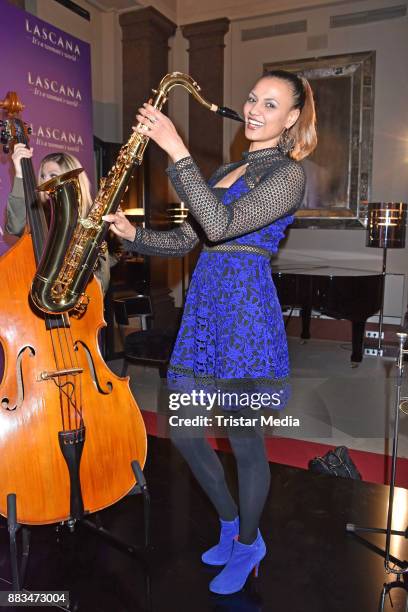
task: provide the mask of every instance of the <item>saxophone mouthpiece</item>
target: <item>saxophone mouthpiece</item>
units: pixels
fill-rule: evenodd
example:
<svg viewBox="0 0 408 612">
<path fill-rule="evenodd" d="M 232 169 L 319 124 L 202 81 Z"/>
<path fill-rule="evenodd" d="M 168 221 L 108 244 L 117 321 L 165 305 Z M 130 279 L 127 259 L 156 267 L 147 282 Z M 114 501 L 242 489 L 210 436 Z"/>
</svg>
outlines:
<svg viewBox="0 0 408 612">
<path fill-rule="evenodd" d="M 245 123 L 245 120 L 235 111 L 234 110 L 227 107 L 218 107 L 215 112 L 220 115 L 226 118 L 227 118 L 240 122 Z"/>
</svg>

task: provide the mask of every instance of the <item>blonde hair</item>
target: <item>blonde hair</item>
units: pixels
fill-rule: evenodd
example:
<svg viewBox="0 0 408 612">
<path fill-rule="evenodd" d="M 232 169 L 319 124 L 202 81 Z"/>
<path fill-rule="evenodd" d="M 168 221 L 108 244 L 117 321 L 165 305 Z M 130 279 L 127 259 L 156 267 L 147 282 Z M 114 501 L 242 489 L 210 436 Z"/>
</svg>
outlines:
<svg viewBox="0 0 408 612">
<path fill-rule="evenodd" d="M 78 159 L 73 155 L 63 152 L 58 153 L 52 153 L 47 155 L 42 159 L 39 170 L 39 182 L 42 183 L 42 177 L 43 169 L 46 163 L 53 162 L 59 166 L 62 174 L 71 170 L 81 168 L 82 166 Z M 86 217 L 93 203 L 90 188 L 90 182 L 86 173 L 84 171 L 79 174 L 78 178 L 82 196 L 81 215 L 82 217 Z"/>
<path fill-rule="evenodd" d="M 294 73 L 283 70 L 273 70 L 265 73 L 264 77 L 273 78 L 278 78 L 287 82 L 291 87 L 294 100 L 293 108 L 298 108 L 300 113 L 298 118 L 292 127 L 287 130 L 286 137 L 293 142 L 293 147 L 288 154 L 291 158 L 299 161 L 311 154 L 317 145 L 316 120 L 316 114 L 313 93 L 309 83 L 306 78 L 300 77 Z"/>
</svg>

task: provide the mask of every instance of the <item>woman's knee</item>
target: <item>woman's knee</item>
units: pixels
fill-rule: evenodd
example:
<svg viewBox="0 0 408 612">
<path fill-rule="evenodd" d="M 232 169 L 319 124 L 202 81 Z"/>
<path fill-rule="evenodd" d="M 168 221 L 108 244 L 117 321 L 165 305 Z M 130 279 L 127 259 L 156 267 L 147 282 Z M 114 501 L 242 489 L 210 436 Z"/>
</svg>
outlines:
<svg viewBox="0 0 408 612">
<path fill-rule="evenodd" d="M 263 463 L 267 462 L 267 458 L 264 440 L 263 438 L 255 433 L 249 436 L 241 435 L 237 435 L 233 434 L 229 436 L 231 447 L 234 455 L 238 463 L 244 463 L 248 464 L 261 462 Z"/>
</svg>

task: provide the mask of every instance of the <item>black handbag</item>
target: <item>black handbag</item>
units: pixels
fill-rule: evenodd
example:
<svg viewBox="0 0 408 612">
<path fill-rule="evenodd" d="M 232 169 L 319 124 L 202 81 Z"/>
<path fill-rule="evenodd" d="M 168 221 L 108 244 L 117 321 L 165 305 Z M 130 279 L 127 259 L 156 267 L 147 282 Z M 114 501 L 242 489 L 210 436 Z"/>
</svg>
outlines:
<svg viewBox="0 0 408 612">
<path fill-rule="evenodd" d="M 354 463 L 349 455 L 348 450 L 344 445 L 327 452 L 323 457 L 315 457 L 314 459 L 310 460 L 308 465 L 310 470 L 315 473 L 329 475 L 358 480 L 362 479 L 360 474 Z"/>
</svg>

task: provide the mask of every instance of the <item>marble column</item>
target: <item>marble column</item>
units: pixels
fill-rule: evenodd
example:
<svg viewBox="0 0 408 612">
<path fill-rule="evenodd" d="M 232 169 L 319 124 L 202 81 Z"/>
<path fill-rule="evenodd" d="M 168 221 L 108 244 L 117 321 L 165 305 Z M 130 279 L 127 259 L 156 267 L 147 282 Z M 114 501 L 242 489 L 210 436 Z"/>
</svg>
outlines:
<svg viewBox="0 0 408 612">
<path fill-rule="evenodd" d="M 120 14 L 119 20 L 122 31 L 123 81 L 123 141 L 127 140 L 131 132 L 131 126 L 135 124 L 136 109 L 152 96 L 152 89 L 156 89 L 162 77 L 168 72 L 169 37 L 175 34 L 176 25 L 154 8 L 150 7 Z M 136 172 L 135 179 L 139 183 L 139 187 L 134 183 L 129 186 L 130 205 L 136 205 L 132 201 L 132 194 L 140 193 L 140 183 L 143 179 L 146 227 L 160 227 L 160 222 L 166 214 L 168 195 L 168 180 L 165 171 L 168 164 L 167 155 L 151 140 L 147 145 L 140 173 Z M 147 278 L 154 303 L 156 327 L 167 323 L 165 311 L 169 308 L 168 270 L 167 261 L 162 258 L 151 257 L 146 259 L 148 271 Z"/>
<path fill-rule="evenodd" d="M 189 74 L 194 78 L 201 88 L 203 96 L 209 101 L 217 104 L 222 105 L 224 96 L 224 36 L 228 31 L 230 21 L 226 18 L 190 24 L 182 26 L 182 34 L 189 42 Z M 204 176 L 208 178 L 223 161 L 223 119 L 209 111 L 190 97 L 189 108 L 189 149 Z M 190 277 L 195 266 L 199 253 L 199 247 L 189 254 L 189 271 Z"/>
<path fill-rule="evenodd" d="M 222 105 L 224 94 L 224 37 L 229 28 L 229 21 L 226 17 L 219 19 L 182 26 L 183 36 L 189 40 L 189 73 L 201 87 L 203 96 L 209 101 Z M 190 97 L 189 112 L 189 147 L 203 174 L 207 177 L 223 162 L 223 119 L 207 110 Z"/>
<path fill-rule="evenodd" d="M 152 96 L 152 89 L 157 88 L 161 79 L 168 71 L 168 38 L 174 34 L 176 26 L 153 7 L 143 9 L 125 13 L 120 15 L 119 19 L 123 34 L 123 138 L 127 139 L 131 132 L 131 126 L 135 124 L 136 109 Z M 143 164 L 146 168 L 145 182 L 146 205 L 148 216 L 148 223 L 153 223 L 157 213 L 162 211 L 167 201 L 167 176 L 164 171 L 168 164 L 166 154 L 154 143 L 150 141 L 145 152 Z"/>
</svg>

